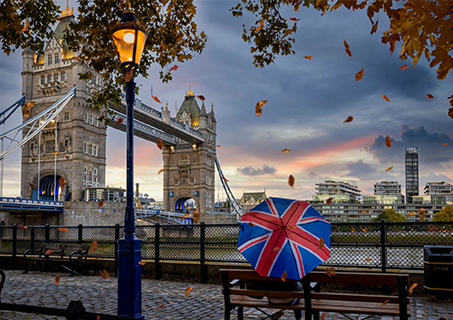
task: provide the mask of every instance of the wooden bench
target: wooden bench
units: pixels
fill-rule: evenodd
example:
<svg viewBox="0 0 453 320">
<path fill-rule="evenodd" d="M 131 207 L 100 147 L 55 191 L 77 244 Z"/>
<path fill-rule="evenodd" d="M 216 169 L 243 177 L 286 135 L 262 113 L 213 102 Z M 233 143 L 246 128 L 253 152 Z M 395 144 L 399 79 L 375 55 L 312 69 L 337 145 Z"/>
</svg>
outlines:
<svg viewBox="0 0 453 320">
<path fill-rule="evenodd" d="M 83 274 L 87 274 L 86 262 L 89 248 L 89 245 L 69 244 L 49 243 L 45 243 L 37 250 L 30 249 L 24 252 L 25 266 L 25 271 L 22 273 L 28 273 L 28 266 L 31 261 L 37 261 L 40 270 L 48 271 L 50 263 L 57 263 L 63 268 L 70 272 L 72 276 L 76 274 L 81 274 L 75 270 L 83 270 Z M 41 267 L 44 262 L 45 268 Z"/>
<path fill-rule="evenodd" d="M 328 276 L 326 272 L 320 271 L 312 271 L 302 279 L 303 292 L 289 292 L 246 289 L 246 281 L 283 281 L 279 278 L 261 277 L 253 270 L 231 269 L 220 269 L 225 305 L 225 320 L 230 320 L 231 309 L 238 308 L 238 319 L 243 320 L 243 307 L 252 307 L 262 311 L 263 308 L 297 310 L 305 310 L 305 320 L 313 319 L 319 319 L 322 312 L 330 312 L 339 313 L 350 319 L 346 314 L 385 315 L 398 317 L 402 319 L 407 320 L 410 315 L 409 299 L 406 294 L 409 283 L 409 275 L 405 274 L 352 272 L 336 272 L 336 276 Z M 398 289 L 398 295 L 337 293 L 333 292 L 322 291 L 327 284 L 332 285 L 355 285 L 378 286 L 386 288 L 391 287 Z M 265 297 L 280 297 L 301 299 L 298 303 L 290 306 L 286 305 L 270 304 Z M 264 296 L 264 299 L 255 299 L 248 296 Z M 272 319 L 277 319 L 270 315 L 266 314 Z M 238 284 L 240 288 L 233 288 Z M 286 281 L 294 281 L 287 278 Z"/>
</svg>

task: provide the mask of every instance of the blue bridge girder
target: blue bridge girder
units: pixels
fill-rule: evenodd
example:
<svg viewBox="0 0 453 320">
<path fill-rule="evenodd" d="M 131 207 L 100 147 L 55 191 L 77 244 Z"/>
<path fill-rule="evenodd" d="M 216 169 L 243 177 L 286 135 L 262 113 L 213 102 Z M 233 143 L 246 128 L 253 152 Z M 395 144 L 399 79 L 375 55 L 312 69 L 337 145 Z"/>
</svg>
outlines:
<svg viewBox="0 0 453 320">
<path fill-rule="evenodd" d="M 164 119 L 162 112 L 157 110 L 142 103 L 137 98 L 134 109 L 134 119 L 138 120 L 144 124 L 148 125 L 175 137 L 193 144 L 203 143 L 204 139 L 202 133 L 197 130 L 192 129 L 189 125 L 181 123 L 172 118 L 169 119 L 167 123 Z M 122 114 L 126 114 L 126 104 L 124 100 L 121 104 L 109 103 L 109 109 Z"/>
<path fill-rule="evenodd" d="M 7 197 L 0 197 L 0 211 L 34 211 L 46 211 L 63 212 L 63 202 L 53 201 L 47 201 L 32 199 L 27 199 Z"/>
</svg>

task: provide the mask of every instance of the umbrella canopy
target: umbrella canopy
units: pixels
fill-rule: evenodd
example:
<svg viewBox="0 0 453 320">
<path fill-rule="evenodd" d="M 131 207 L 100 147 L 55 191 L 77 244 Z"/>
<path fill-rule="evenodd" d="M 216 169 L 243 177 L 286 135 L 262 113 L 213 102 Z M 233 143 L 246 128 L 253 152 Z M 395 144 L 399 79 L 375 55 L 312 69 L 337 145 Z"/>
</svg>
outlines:
<svg viewBox="0 0 453 320">
<path fill-rule="evenodd" d="M 238 249 L 261 276 L 280 277 L 286 272 L 288 279 L 300 279 L 317 266 L 330 257 L 330 235 L 331 225 L 312 207 L 305 201 L 300 201 L 270 197 L 242 216 L 238 244 Z"/>
</svg>

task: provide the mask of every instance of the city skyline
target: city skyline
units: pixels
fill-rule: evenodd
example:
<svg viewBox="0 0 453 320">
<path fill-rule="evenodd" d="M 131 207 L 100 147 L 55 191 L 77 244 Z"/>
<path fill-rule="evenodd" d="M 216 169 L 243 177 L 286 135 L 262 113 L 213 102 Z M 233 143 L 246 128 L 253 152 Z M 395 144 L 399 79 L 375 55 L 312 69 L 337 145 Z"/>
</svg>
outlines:
<svg viewBox="0 0 453 320">
<path fill-rule="evenodd" d="M 350 12 L 342 8 L 321 17 L 319 13 L 302 7 L 299 12 L 284 9 L 285 16 L 301 18 L 296 43 L 297 55 L 277 58 L 275 63 L 262 69 L 253 67 L 248 45 L 241 40 L 242 22 L 248 26 L 255 21 L 247 15 L 240 19 L 232 17 L 228 10 L 235 3 L 230 1 L 194 1 L 198 7 L 197 21 L 200 29 L 205 31 L 209 38 L 205 51 L 184 64 L 174 63 L 179 66 L 170 84 L 162 84 L 157 77 L 160 67 L 151 67 L 149 79 L 137 78 L 140 91 L 138 98 L 157 109 L 166 105 L 154 102 L 151 98 L 151 86 L 154 95 L 168 102 L 172 117 L 176 115 L 175 106 L 179 108 L 190 85 L 196 95 L 205 95 L 207 109 L 213 103 L 218 126 L 217 154 L 224 173 L 236 198 L 240 198 L 243 192 L 254 192 L 266 189 L 267 195 L 307 200 L 315 193 L 315 184 L 326 180 L 343 181 L 357 185 L 363 194 L 373 194 L 373 184 L 383 180 L 400 182 L 405 194 L 404 173 L 404 150 L 406 146 L 417 146 L 419 151 L 420 189 L 428 182 L 441 181 L 452 182 L 453 174 L 451 120 L 447 114 L 449 106 L 446 98 L 452 94 L 452 74 L 442 81 L 436 79 L 436 73 L 423 58 L 413 70 L 410 61 L 401 61 L 398 57 L 399 43 L 393 55 L 389 54 L 388 46 L 381 44 L 379 34 L 386 30 L 387 21 L 380 21 L 377 35 L 369 35 L 371 25 L 364 11 Z M 135 160 L 135 182 L 140 184 L 140 190 L 158 200 L 162 199 L 162 175 L 156 174 L 163 166 L 161 151 L 153 144 L 136 138 Z M 3 97 L 0 110 L 4 110 L 21 96 L 22 59 L 19 51 L 7 57 L 3 52 L 0 61 L 0 91 Z M 125 187 L 125 135 L 110 128 L 107 132 L 107 185 Z M 20 153 L 16 152 L 5 159 L 4 195 L 19 197 Z M 255 103 L 262 100 L 269 100 L 259 118 L 255 114 Z M 343 42 L 345 38 L 350 45 L 353 57 L 349 57 L 344 51 Z M 353 75 L 365 67 L 363 79 L 356 82 Z M 295 178 L 294 188 L 288 187 L 287 180 L 291 173 Z M 391 148 L 386 147 L 384 141 L 387 134 L 393 139 Z M 216 191 L 215 200 L 224 198 L 224 192 Z M 17 126 L 21 120 L 18 116 L 9 120 Z M 349 116 L 355 117 L 352 122 L 342 123 Z M 388 95 L 392 102 L 384 101 L 382 94 Z M 398 70 L 405 64 L 410 65 L 407 70 Z M 433 94 L 434 100 L 428 99 L 424 94 Z M 281 149 L 291 149 L 290 153 L 281 153 Z M 303 59 L 305 55 L 313 56 L 312 60 Z M 59 1 L 61 8 L 66 6 L 65 1 Z"/>
</svg>

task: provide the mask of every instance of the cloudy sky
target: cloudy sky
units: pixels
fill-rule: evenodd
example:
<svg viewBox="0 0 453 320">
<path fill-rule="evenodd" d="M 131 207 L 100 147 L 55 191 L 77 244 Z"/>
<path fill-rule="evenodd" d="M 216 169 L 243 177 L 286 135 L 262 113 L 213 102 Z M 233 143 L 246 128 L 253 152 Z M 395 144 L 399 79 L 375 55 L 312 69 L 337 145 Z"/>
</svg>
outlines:
<svg viewBox="0 0 453 320">
<path fill-rule="evenodd" d="M 421 193 L 426 181 L 452 181 L 453 175 L 452 147 L 452 121 L 447 114 L 449 106 L 447 97 L 453 94 L 452 73 L 444 81 L 436 80 L 436 73 L 423 58 L 413 70 L 409 61 L 400 61 L 398 52 L 400 44 L 391 56 L 388 47 L 380 42 L 380 34 L 389 28 L 381 12 L 378 34 L 370 35 L 371 25 L 364 11 L 350 12 L 343 8 L 322 16 L 313 9 L 302 8 L 296 13 L 291 9 L 284 11 L 286 16 L 300 18 L 295 47 L 296 55 L 277 58 L 275 64 L 262 68 L 254 68 L 248 44 L 241 40 L 243 22 L 249 27 L 256 20 L 250 15 L 235 19 L 228 10 L 236 1 L 196 1 L 198 27 L 208 35 L 207 46 L 202 54 L 179 66 L 170 84 L 161 84 L 158 66 L 151 68 L 149 80 L 138 77 L 136 82 L 141 85 L 140 100 L 160 110 L 161 105 L 151 100 L 151 86 L 155 95 L 170 104 L 171 116 L 175 115 L 175 106 L 180 106 L 190 85 L 196 95 L 205 95 L 207 107 L 213 102 L 217 123 L 218 160 L 235 196 L 239 198 L 243 191 L 249 192 L 266 190 L 267 195 L 309 200 L 315 192 L 315 184 L 327 180 L 346 181 L 358 186 L 364 194 L 372 194 L 373 184 L 383 180 L 397 181 L 404 186 L 404 147 L 417 146 L 419 151 Z M 162 199 L 162 176 L 156 173 L 162 166 L 162 155 L 155 145 L 137 138 L 136 153 L 135 181 L 141 184 L 141 190 L 158 200 Z M 2 54 L 0 60 L 0 92 L 4 109 L 21 96 L 21 56 L 19 52 L 8 56 Z M 125 187 L 125 134 L 108 128 L 107 135 L 107 185 Z M 4 196 L 19 196 L 20 152 L 5 159 Z M 268 100 L 260 117 L 255 116 L 255 103 L 261 100 Z M 353 56 L 349 57 L 344 50 L 343 39 L 349 43 Z M 364 77 L 356 83 L 354 75 L 364 67 Z M 392 138 L 392 148 L 387 148 L 383 142 L 387 134 Z M 287 183 L 290 173 L 296 178 L 293 189 Z M 214 198 L 225 199 L 225 192 L 219 188 Z M 349 116 L 355 117 L 351 123 L 342 123 Z M 398 69 L 406 63 L 410 65 L 406 71 Z M 382 94 L 388 95 L 392 102 L 384 101 Z M 434 96 L 433 101 L 424 96 L 429 93 Z M 290 149 L 291 153 L 280 153 L 284 148 Z M 312 60 L 303 59 L 307 55 L 313 56 Z M 391 166 L 392 170 L 385 174 L 385 169 Z"/>
</svg>

